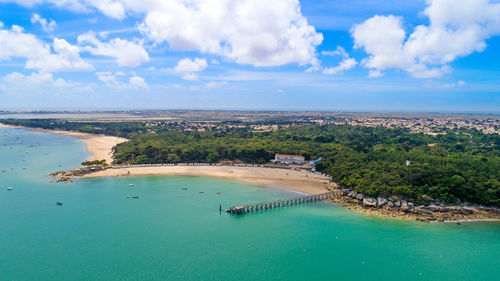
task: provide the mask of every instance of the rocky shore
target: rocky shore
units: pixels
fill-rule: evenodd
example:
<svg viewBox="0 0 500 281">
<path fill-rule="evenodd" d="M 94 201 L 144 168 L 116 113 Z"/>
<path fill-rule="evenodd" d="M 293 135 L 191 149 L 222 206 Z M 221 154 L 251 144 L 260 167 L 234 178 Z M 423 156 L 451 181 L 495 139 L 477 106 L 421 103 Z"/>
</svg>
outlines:
<svg viewBox="0 0 500 281">
<path fill-rule="evenodd" d="M 376 198 L 370 197 L 350 189 L 334 189 L 335 195 L 332 200 L 346 207 L 363 213 L 367 215 L 379 215 L 406 220 L 414 220 L 428 222 L 444 222 L 451 221 L 458 222 L 463 221 L 486 220 L 500 220 L 500 209 L 496 208 L 474 205 L 466 203 L 451 205 L 444 204 L 444 202 L 427 197 L 425 205 L 417 205 L 412 202 L 400 199 L 392 198 L 384 198 L 380 197 Z"/>
<path fill-rule="evenodd" d="M 72 182 L 73 178 L 77 177 L 81 177 L 85 175 L 105 170 L 110 168 L 111 167 L 103 166 L 86 166 L 88 167 L 84 167 L 66 171 L 60 171 L 50 174 L 50 176 L 55 177 L 54 182 L 68 182 L 66 183 Z"/>
</svg>

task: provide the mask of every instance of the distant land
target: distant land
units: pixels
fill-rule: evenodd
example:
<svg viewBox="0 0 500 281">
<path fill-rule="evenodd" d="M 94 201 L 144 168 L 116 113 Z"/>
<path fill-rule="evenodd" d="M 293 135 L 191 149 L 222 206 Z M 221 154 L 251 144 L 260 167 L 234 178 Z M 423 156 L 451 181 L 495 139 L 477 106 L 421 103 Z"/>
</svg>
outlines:
<svg viewBox="0 0 500 281">
<path fill-rule="evenodd" d="M 346 206 L 365 212 L 423 221 L 474 219 L 497 219 L 500 205 L 500 115 L 461 114 L 373 113 L 331 112 L 181 110 L 139 110 L 135 111 L 31 111 L 0 114 L 0 123 L 17 126 L 112 136 L 126 139 L 126 141 L 108 146 L 108 164 L 114 164 L 114 169 L 98 175 L 159 174 L 177 173 L 169 165 L 251 165 L 319 172 L 330 177 L 334 185 L 324 188 L 337 194 L 334 200 Z M 277 154 L 296 155 L 307 161 L 297 166 L 274 166 L 273 160 Z M 97 170 L 85 168 L 63 173 L 59 176 L 65 181 Z M 190 174 L 224 174 L 235 172 L 229 168 L 203 170 L 190 168 Z M 128 169 L 135 165 L 168 165 L 162 168 L 146 168 L 140 172 Z M 83 165 L 102 165 L 97 160 Z M 121 165 L 125 170 L 117 170 Z M 106 164 L 102 169 L 110 168 Z"/>
</svg>

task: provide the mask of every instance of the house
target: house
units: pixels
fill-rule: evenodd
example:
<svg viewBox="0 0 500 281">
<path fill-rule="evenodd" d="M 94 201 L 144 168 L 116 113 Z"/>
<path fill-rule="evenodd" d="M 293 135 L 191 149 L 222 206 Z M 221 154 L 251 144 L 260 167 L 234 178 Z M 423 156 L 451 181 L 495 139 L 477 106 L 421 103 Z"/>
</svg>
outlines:
<svg viewBox="0 0 500 281">
<path fill-rule="evenodd" d="M 273 162 L 286 163 L 302 164 L 305 162 L 305 158 L 304 156 L 296 155 L 277 154 L 276 154 Z"/>
</svg>

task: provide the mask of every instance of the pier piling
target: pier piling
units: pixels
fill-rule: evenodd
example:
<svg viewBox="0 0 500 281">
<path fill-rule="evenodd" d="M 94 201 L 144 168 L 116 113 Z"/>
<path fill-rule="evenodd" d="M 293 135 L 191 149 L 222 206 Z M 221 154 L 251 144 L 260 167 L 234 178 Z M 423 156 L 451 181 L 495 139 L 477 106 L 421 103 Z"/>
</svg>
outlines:
<svg viewBox="0 0 500 281">
<path fill-rule="evenodd" d="M 240 215 L 248 213 L 271 209 L 279 208 L 289 206 L 299 205 L 308 203 L 320 201 L 328 199 L 329 195 L 333 195 L 333 191 L 321 194 L 315 195 L 311 195 L 288 199 L 253 204 L 234 206 L 224 211 L 234 214 Z"/>
</svg>

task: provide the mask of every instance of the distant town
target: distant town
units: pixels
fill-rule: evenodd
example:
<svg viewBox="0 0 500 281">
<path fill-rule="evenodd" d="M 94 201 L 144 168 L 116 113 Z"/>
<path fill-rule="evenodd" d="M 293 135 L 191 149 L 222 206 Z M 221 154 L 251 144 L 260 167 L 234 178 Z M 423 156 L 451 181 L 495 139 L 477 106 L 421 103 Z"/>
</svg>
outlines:
<svg viewBox="0 0 500 281">
<path fill-rule="evenodd" d="M 406 128 L 415 133 L 422 133 L 434 135 L 457 131 L 468 132 L 480 132 L 486 134 L 500 134 L 500 115 L 450 114 L 443 114 L 431 113 L 427 114 L 405 113 L 359 113 L 337 112 L 308 112 L 264 111 L 229 111 L 207 110 L 145 110 L 143 111 L 42 111 L 10 112 L 6 111 L 0 112 L 0 119 L 16 118 L 37 119 L 53 119 L 57 122 L 66 121 L 108 122 L 119 121 L 142 122 L 144 127 L 148 128 L 146 133 L 155 133 L 167 129 L 175 129 L 179 131 L 224 131 L 241 130 L 258 132 L 273 131 L 293 125 L 300 125 L 313 124 L 322 125 L 331 124 L 340 125 L 344 124 L 371 127 L 398 128 Z"/>
</svg>

